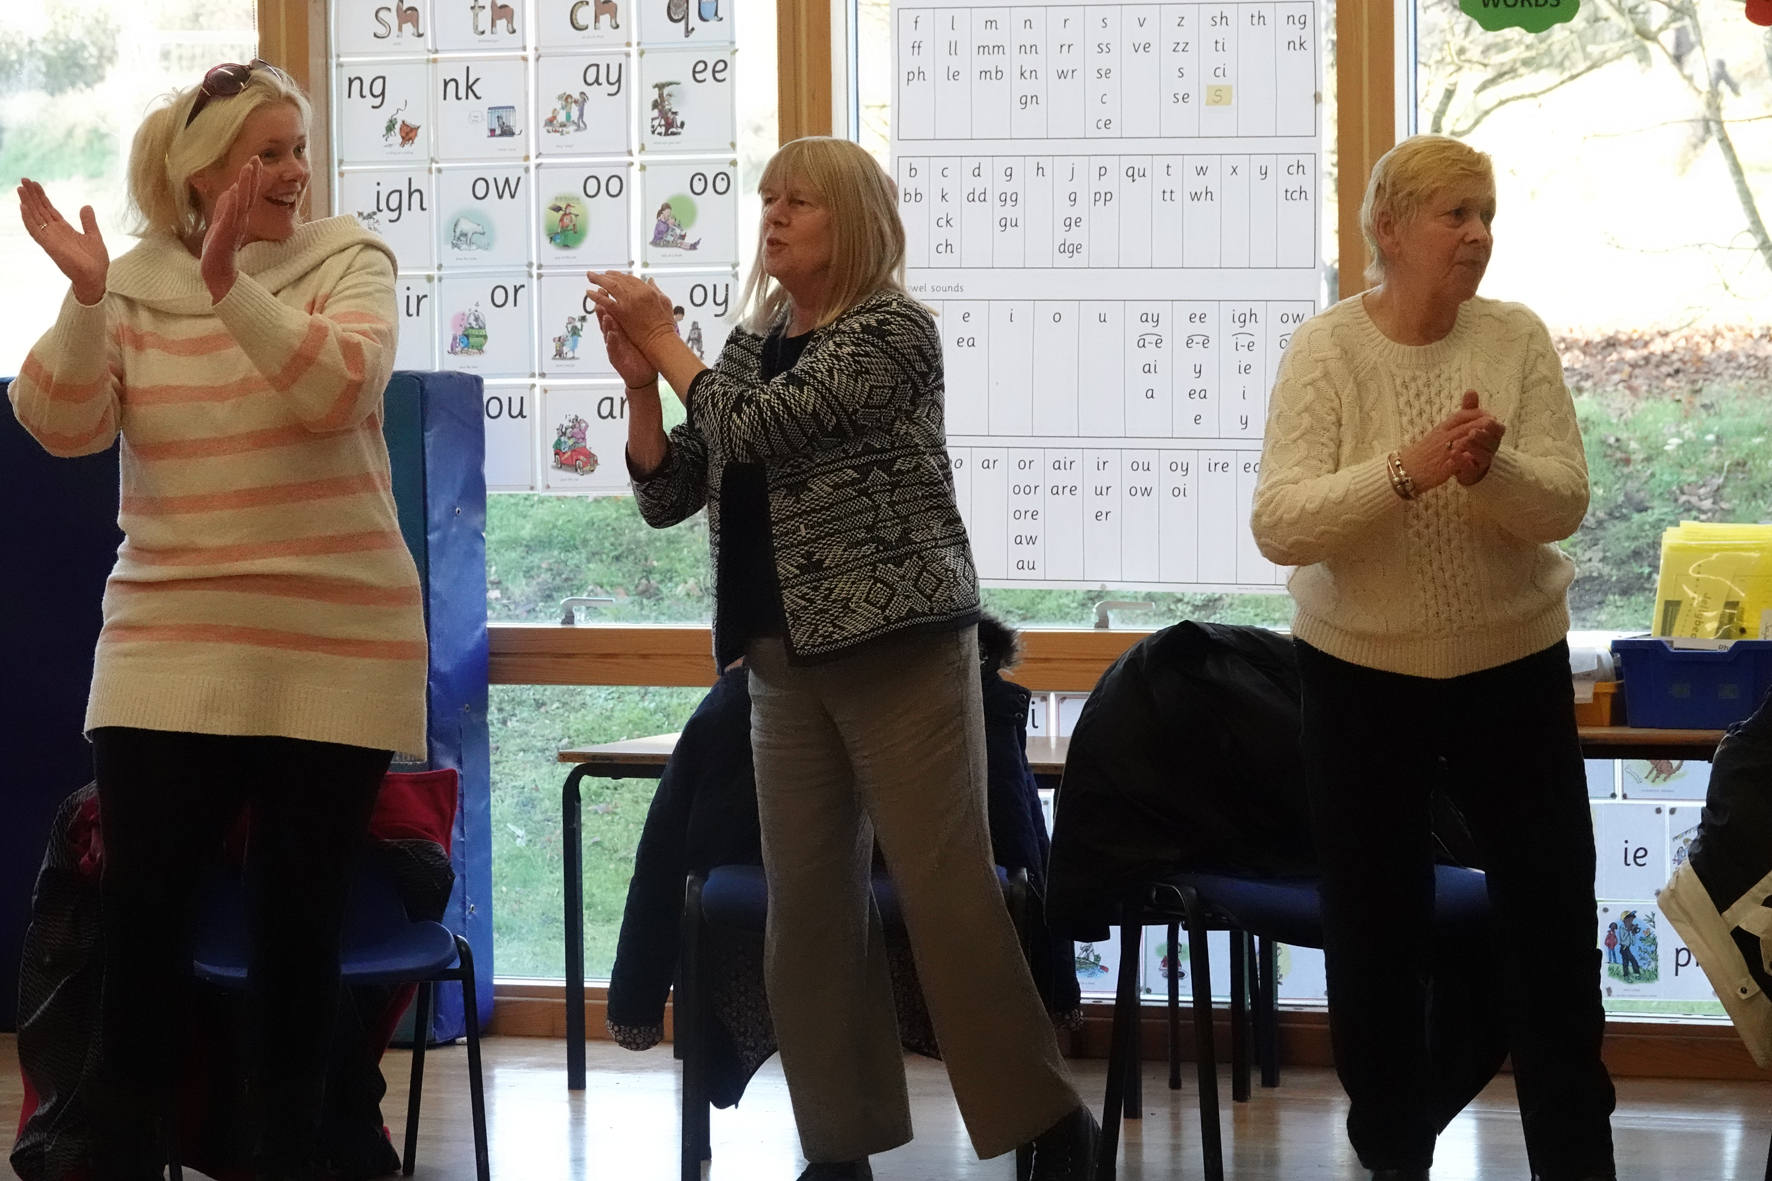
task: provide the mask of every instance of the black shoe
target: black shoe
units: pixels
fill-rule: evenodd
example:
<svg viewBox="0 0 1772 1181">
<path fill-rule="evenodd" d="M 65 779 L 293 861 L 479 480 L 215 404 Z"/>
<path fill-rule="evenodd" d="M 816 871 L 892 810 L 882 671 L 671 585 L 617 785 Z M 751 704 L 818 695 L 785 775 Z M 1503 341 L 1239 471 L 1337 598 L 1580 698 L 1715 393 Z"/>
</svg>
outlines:
<svg viewBox="0 0 1772 1181">
<path fill-rule="evenodd" d="M 1425 1168 L 1404 1168 L 1402 1169 L 1380 1169 L 1372 1171 L 1372 1181 L 1429 1181 L 1429 1170 Z"/>
<path fill-rule="evenodd" d="M 1093 1177 L 1095 1160 L 1101 1129 L 1087 1106 L 1079 1105 L 1034 1140 L 1030 1181 L 1089 1181 Z"/>
<path fill-rule="evenodd" d="M 805 1171 L 800 1176 L 799 1181 L 872 1181 L 873 1175 L 868 1160 L 864 1158 L 858 1161 L 809 1163 Z"/>
</svg>

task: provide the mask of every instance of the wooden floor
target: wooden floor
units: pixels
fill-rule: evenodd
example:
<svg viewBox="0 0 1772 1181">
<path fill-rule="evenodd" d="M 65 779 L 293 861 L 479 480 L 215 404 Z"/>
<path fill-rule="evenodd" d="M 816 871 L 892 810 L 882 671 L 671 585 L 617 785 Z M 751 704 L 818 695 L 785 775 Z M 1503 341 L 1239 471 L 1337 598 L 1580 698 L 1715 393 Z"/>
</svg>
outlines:
<svg viewBox="0 0 1772 1181">
<path fill-rule="evenodd" d="M 565 1091 L 563 1042 L 551 1039 L 491 1038 L 485 1043 L 493 1174 L 500 1181 L 672 1181 L 676 1176 L 677 1074 L 667 1048 L 636 1055 L 603 1041 L 589 1043 L 590 1089 L 576 1096 Z M 1761 1181 L 1772 1127 L 1772 1085 L 1623 1080 L 1614 1122 L 1621 1181 Z M 1289 1072 L 1278 1090 L 1261 1091 L 1246 1105 L 1226 1104 L 1227 1175 L 1235 1181 L 1350 1181 L 1363 1177 L 1345 1143 L 1343 1098 L 1331 1072 L 1299 1069 Z M 879 1181 L 1010 1181 L 1011 1157 L 981 1163 L 972 1157 L 939 1064 L 913 1058 L 908 1064 L 918 1139 L 874 1161 Z M 802 1165 L 779 1067 L 771 1061 L 753 1083 L 740 1109 L 714 1113 L 712 1181 L 793 1181 Z M 1526 1181 L 1527 1171 L 1510 1082 L 1503 1078 L 1441 1137 L 1434 1181 Z M 1200 1177 L 1197 1116 L 1191 1080 L 1180 1093 L 1166 1090 L 1162 1067 L 1147 1068 L 1145 1119 L 1128 1127 L 1120 1176 L 1130 1181 Z M 425 1181 L 473 1181 L 464 1050 L 455 1046 L 429 1055 L 417 1177 Z M 15 1038 L 0 1034 L 0 1128 L 15 1128 L 20 1101 Z M 395 1051 L 385 1066 L 391 1088 L 384 1112 L 397 1137 L 403 1125 L 408 1057 Z M 1089 1060 L 1076 1065 L 1085 1093 L 1099 1104 L 1104 1064 Z"/>
</svg>

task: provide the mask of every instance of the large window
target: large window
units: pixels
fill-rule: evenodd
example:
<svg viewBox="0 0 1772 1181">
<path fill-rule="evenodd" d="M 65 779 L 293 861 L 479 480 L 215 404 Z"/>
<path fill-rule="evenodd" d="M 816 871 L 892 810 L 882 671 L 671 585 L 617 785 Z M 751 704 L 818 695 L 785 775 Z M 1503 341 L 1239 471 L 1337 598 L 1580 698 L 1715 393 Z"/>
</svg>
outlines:
<svg viewBox="0 0 1772 1181">
<path fill-rule="evenodd" d="M 1415 120 L 1420 131 L 1453 135 L 1493 155 L 1498 176 L 1496 248 L 1483 293 L 1531 305 L 1551 327 L 1580 416 L 1591 480 L 1592 504 L 1582 528 L 1565 546 L 1580 566 L 1570 599 L 1576 627 L 1650 630 L 1661 532 L 1682 520 L 1731 522 L 1765 520 L 1772 502 L 1772 340 L 1772 243 L 1764 221 L 1772 209 L 1772 36 L 1745 21 L 1739 6 L 1707 0 L 1588 0 L 1572 21 L 1533 36 L 1516 29 L 1486 33 L 1451 0 L 1422 0 L 1418 16 Z M 1654 893 L 1686 856 L 1708 779 L 1706 764 L 1628 762 L 1597 769 L 1593 785 L 1607 1007 L 1638 1012 L 1720 1012 L 1701 973 L 1653 904 Z"/>
<path fill-rule="evenodd" d="M 77 223 L 81 206 L 92 205 L 113 259 L 135 244 L 127 232 L 125 174 L 130 142 L 144 114 L 166 91 L 195 83 L 213 63 L 251 60 L 258 46 L 254 0 L 139 0 L 121 5 L 62 0 L 14 0 L 0 7 L 0 190 L 10 194 L 22 176 L 41 182 L 63 216 Z M 8 278 L 0 287 L 0 319 L 8 328 L 0 342 L 0 374 L 16 374 L 29 348 L 54 321 L 68 281 L 26 232 L 12 200 L 0 220 L 0 268 Z"/>
<path fill-rule="evenodd" d="M 488 382 L 488 396 L 532 396 L 531 423 L 532 485 L 545 491 L 496 493 L 489 498 L 487 533 L 489 619 L 496 622 L 557 623 L 567 596 L 602 597 L 615 602 L 579 615 L 585 623 L 706 623 L 711 617 L 712 592 L 705 518 L 702 513 L 668 530 L 651 530 L 627 495 L 582 495 L 569 473 L 552 462 L 551 443 L 571 422 L 547 374 L 555 352 L 551 319 L 538 327 L 540 382 L 506 378 Z M 560 746 L 592 744 L 679 730 L 705 691 L 654 687 L 549 687 L 500 685 L 491 689 L 495 960 L 499 975 L 558 977 L 564 973 L 560 784 L 566 770 L 554 760 Z M 592 979 L 609 975 L 637 841 L 657 781 L 585 779 L 584 785 L 586 970 Z M 753 255 L 757 181 L 777 142 L 774 9 L 742 4 L 710 6 L 735 21 L 735 56 L 738 277 Z M 592 447 L 617 488 L 625 483 L 620 420 Z M 666 428 L 681 420 L 680 405 L 666 392 Z M 593 330 L 579 346 L 587 357 L 602 350 Z M 650 88 L 638 104 L 643 113 L 654 95 Z M 640 153 L 639 164 L 654 164 L 658 157 Z"/>
</svg>

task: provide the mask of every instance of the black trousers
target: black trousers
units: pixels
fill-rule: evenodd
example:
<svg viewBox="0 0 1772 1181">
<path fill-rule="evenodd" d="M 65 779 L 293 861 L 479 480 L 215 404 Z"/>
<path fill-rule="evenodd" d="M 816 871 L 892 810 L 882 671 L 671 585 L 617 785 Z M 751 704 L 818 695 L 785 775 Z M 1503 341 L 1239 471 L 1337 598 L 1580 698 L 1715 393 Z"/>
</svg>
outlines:
<svg viewBox="0 0 1772 1181">
<path fill-rule="evenodd" d="M 102 882 L 104 953 L 100 1086 L 94 1107 L 94 1167 L 98 1181 L 132 1181 L 160 1177 L 166 1160 L 163 1128 L 181 1057 L 196 912 L 222 843 L 244 804 L 252 808 L 244 886 L 251 934 L 246 1039 L 248 1097 L 256 1172 L 266 1179 L 319 1177 L 316 1142 L 339 991 L 339 942 L 349 881 L 391 752 L 282 737 L 242 737 L 103 727 L 92 733 L 105 854 Z"/>
<path fill-rule="evenodd" d="M 1367 1168 L 1422 1168 L 1431 1164 L 1436 1133 L 1456 1114 L 1431 1044 L 1433 886 L 1430 790 L 1446 784 L 1484 858 L 1496 921 L 1492 946 L 1468 947 L 1458 971 L 1481 974 L 1487 987 L 1498 991 L 1532 1171 L 1546 1181 L 1613 1175 L 1610 1117 L 1615 1094 L 1600 1055 L 1603 1032 L 1594 888 L 1595 851 L 1564 642 L 1503 666 L 1441 681 L 1384 672 L 1344 662 L 1299 641 L 1297 648 L 1303 691 L 1303 739 L 1313 823 L 1322 865 L 1331 1034 L 1338 1073 L 1350 1099 L 1349 1138 Z"/>
</svg>

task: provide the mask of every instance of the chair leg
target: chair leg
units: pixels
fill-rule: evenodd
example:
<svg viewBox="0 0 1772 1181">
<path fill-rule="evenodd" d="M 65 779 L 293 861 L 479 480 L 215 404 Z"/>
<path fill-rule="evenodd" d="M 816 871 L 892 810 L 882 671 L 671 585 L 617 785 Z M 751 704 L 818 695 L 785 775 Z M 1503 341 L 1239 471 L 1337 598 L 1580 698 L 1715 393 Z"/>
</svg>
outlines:
<svg viewBox="0 0 1772 1181">
<path fill-rule="evenodd" d="M 1134 1019 L 1131 1025 L 1125 1061 L 1125 1084 L 1123 1114 L 1125 1119 L 1138 1120 L 1142 1118 L 1142 995 L 1134 982 Z M 1121 927 L 1121 944 L 1131 947 L 1136 971 L 1138 958 L 1141 951 L 1142 927 L 1126 924 Z"/>
<path fill-rule="evenodd" d="M 1257 1029 L 1261 1084 L 1265 1089 L 1279 1086 L 1278 1035 L 1278 1001 L 1277 950 L 1274 940 L 1265 937 L 1258 940 L 1259 980 L 1257 1002 Z"/>
<path fill-rule="evenodd" d="M 482 1068 L 476 982 L 471 948 L 463 937 L 456 937 L 462 983 L 469 1064 L 471 1109 L 477 1181 L 490 1181 L 489 1150 Z"/>
<path fill-rule="evenodd" d="M 582 818 L 580 783 L 590 769 L 587 763 L 572 768 L 563 786 L 562 797 L 562 842 L 564 886 L 564 927 L 566 974 L 566 1021 L 567 1081 L 569 1090 L 583 1090 L 585 1086 L 586 1057 L 584 1005 L 585 1001 Z"/>
<path fill-rule="evenodd" d="M 1169 1090 L 1179 1090 L 1181 1086 L 1180 1066 L 1181 1058 L 1181 1043 L 1179 997 L 1179 962 L 1178 953 L 1180 923 L 1171 921 L 1167 926 L 1166 936 L 1168 949 L 1166 975 L 1167 979 Z"/>
<path fill-rule="evenodd" d="M 425 1055 L 434 1017 L 434 985 L 429 981 L 419 983 L 414 1003 L 413 1042 L 402 1172 L 404 1176 L 411 1177 L 415 1168 Z"/>
<path fill-rule="evenodd" d="M 1106 1092 L 1103 1105 L 1102 1126 L 1095 1171 L 1095 1181 L 1115 1181 L 1119 1138 L 1124 1109 L 1128 1068 L 1140 1015 L 1140 1003 L 1137 988 L 1137 961 L 1141 928 L 1134 924 L 1125 924 L 1122 928 L 1119 971 L 1114 1009 Z"/>
<path fill-rule="evenodd" d="M 681 1060 L 680 1161 L 680 1181 L 700 1181 L 703 1161 L 711 1158 L 709 1104 L 705 1087 L 700 967 L 702 924 L 701 899 L 703 878 L 691 874 L 686 883 L 685 903 L 680 928 L 679 964 L 673 1003 L 673 1024 L 675 1052 Z"/>
<path fill-rule="evenodd" d="M 1249 1009 L 1248 999 L 1249 935 L 1244 931 L 1234 929 L 1229 932 L 1230 956 L 1232 1091 L 1233 1102 L 1246 1102 L 1250 1098 Z"/>
<path fill-rule="evenodd" d="M 1204 1176 L 1207 1181 L 1224 1181 L 1223 1158 L 1217 1086 L 1207 920 L 1196 891 L 1185 887 L 1180 893 L 1186 915 L 1190 948 L 1190 967 L 1193 974 L 1193 1009 Z"/>
</svg>

